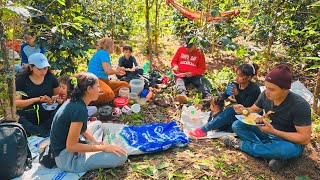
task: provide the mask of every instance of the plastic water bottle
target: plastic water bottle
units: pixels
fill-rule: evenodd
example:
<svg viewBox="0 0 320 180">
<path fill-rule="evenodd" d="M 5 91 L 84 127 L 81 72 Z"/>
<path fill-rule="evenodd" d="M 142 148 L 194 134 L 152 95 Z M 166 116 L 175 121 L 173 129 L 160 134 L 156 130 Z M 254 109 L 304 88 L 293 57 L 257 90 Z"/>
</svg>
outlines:
<svg viewBox="0 0 320 180">
<path fill-rule="evenodd" d="M 150 63 L 151 62 L 147 61 L 143 64 L 143 73 L 145 74 L 149 72 L 150 68 Z"/>
</svg>

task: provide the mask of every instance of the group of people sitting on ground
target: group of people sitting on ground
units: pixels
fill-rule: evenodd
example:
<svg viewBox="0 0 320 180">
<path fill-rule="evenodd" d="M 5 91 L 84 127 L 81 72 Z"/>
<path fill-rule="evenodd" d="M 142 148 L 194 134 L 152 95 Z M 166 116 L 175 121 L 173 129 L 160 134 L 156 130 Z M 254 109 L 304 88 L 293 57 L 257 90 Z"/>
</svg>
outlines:
<svg viewBox="0 0 320 180">
<path fill-rule="evenodd" d="M 241 150 L 254 157 L 262 158 L 268 161 L 269 168 L 276 171 L 279 170 L 287 165 L 287 160 L 293 158 L 297 157 L 303 153 L 305 147 L 311 140 L 311 113 L 310 106 L 307 101 L 300 96 L 290 91 L 292 80 L 292 74 L 288 66 L 283 64 L 276 67 L 266 76 L 265 81 L 266 90 L 261 93 L 258 85 L 252 82 L 251 79 L 255 73 L 256 65 L 252 66 L 244 64 L 239 66 L 237 70 L 235 88 L 231 91 L 238 104 L 228 107 L 223 110 L 224 104 L 224 97 L 226 94 L 211 99 L 210 104 L 211 113 L 207 124 L 201 127 L 189 132 L 189 135 L 196 138 L 200 138 L 206 136 L 208 131 L 224 131 L 235 132 L 238 138 L 229 135 L 221 138 L 225 145 Z M 235 115 L 242 115 L 247 116 L 252 113 L 259 113 L 263 115 L 254 119 L 256 126 L 248 124 L 236 119 Z"/>
<path fill-rule="evenodd" d="M 103 38 L 97 41 L 97 51 L 89 61 L 88 72 L 78 73 L 75 77 L 63 76 L 58 79 L 50 72 L 50 65 L 43 51 L 27 54 L 28 62 L 24 64 L 24 70 L 16 76 L 16 90 L 24 92 L 27 96 L 16 97 L 16 104 L 19 109 L 17 113 L 20 117 L 19 121 L 29 135 L 39 135 L 45 137 L 50 136 L 51 143 L 50 147 L 53 151 L 58 168 L 71 172 L 81 172 L 94 169 L 115 167 L 125 163 L 127 156 L 125 150 L 118 146 L 103 144 L 103 129 L 100 122 L 87 123 L 88 115 L 90 115 L 90 105 L 103 105 L 112 101 L 118 94 L 121 87 L 130 87 L 127 81 L 121 81 L 109 80 L 109 75 L 116 75 L 121 78 L 128 74 L 139 74 L 140 69 L 135 59 L 131 54 L 132 50 L 130 46 L 123 48 L 124 56 L 120 58 L 118 68 L 112 68 L 110 56 L 114 50 L 114 41 L 109 38 Z M 204 54 L 197 49 L 192 37 L 187 37 L 186 46 L 180 47 L 175 54 L 171 63 L 174 74 L 175 88 L 178 93 L 177 99 L 182 103 L 186 101 L 188 93 L 185 85 L 191 82 L 202 94 L 202 98 L 210 100 L 210 104 L 198 105 L 198 109 L 210 105 L 211 113 L 207 124 L 202 127 L 197 127 L 188 134 L 197 138 L 206 136 L 209 130 L 235 132 L 239 138 L 230 136 L 224 137 L 223 141 L 226 145 L 243 151 L 253 156 L 270 160 L 269 164 L 271 168 L 281 167 L 286 160 L 301 155 L 305 145 L 309 143 L 311 138 L 311 117 L 310 106 L 303 98 L 289 90 L 292 82 L 292 73 L 286 65 L 277 66 L 266 76 L 265 81 L 266 90 L 261 93 L 258 85 L 251 80 L 257 73 L 259 67 L 255 64 L 241 64 L 236 71 L 236 80 L 230 90 L 231 94 L 224 93 L 219 96 L 212 96 L 212 88 L 209 81 L 203 77 L 206 67 Z M 268 114 L 255 119 L 256 123 L 260 123 L 264 126 L 256 126 L 248 125 L 236 119 L 234 115 L 241 114 L 247 115 L 253 113 Z M 46 111 L 41 104 L 54 102 L 61 104 L 55 111 Z M 226 98 L 238 104 L 224 108 Z M 32 49 L 32 43 L 28 42 L 31 47 L 26 49 Z M 269 117 L 273 122 L 266 121 Z"/>
<path fill-rule="evenodd" d="M 92 102 L 97 101 L 100 93 L 99 82 L 99 78 L 94 74 L 87 72 L 79 73 L 76 77 L 62 76 L 58 80 L 49 70 L 50 66 L 45 55 L 38 53 L 30 55 L 28 66 L 23 72 L 17 75 L 16 86 L 17 91 L 23 91 L 27 96 L 16 97 L 16 104 L 19 109 L 17 113 L 20 117 L 19 121 L 26 131 L 28 135 L 38 135 L 44 137 L 50 136 L 50 148 L 54 154 L 57 167 L 63 170 L 71 172 L 82 172 L 94 169 L 115 167 L 124 163 L 127 158 L 127 154 L 122 148 L 115 145 L 104 144 L 102 141 L 104 132 L 101 121 L 96 121 L 89 123 L 87 121 L 92 106 L 87 106 Z M 43 107 L 42 103 L 47 103 L 51 104 L 55 101 L 61 105 L 55 111 L 48 111 Z"/>
</svg>

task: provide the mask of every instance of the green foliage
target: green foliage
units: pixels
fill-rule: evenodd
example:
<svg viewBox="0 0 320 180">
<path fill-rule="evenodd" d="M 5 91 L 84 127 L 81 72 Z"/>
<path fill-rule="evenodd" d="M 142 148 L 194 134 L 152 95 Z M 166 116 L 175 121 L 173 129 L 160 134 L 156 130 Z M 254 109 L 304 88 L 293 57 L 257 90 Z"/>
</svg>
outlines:
<svg viewBox="0 0 320 180">
<path fill-rule="evenodd" d="M 131 115 L 123 114 L 119 117 L 122 119 L 123 119 L 131 125 L 142 125 L 144 123 L 143 120 L 144 115 L 144 111 L 140 111 L 139 113 L 132 113 Z"/>
<path fill-rule="evenodd" d="M 209 73 L 205 74 L 205 78 L 206 78 L 211 82 L 212 86 L 213 89 L 216 90 L 216 93 L 219 94 L 223 93 L 226 89 L 227 85 L 235 80 L 235 76 L 236 76 L 234 71 L 227 67 L 224 67 L 223 69 L 217 72 L 211 73 Z"/>
<path fill-rule="evenodd" d="M 130 8 L 128 3 L 124 3 L 124 0 L 98 1 L 80 1 L 72 4 L 73 1 L 69 1 L 61 0 L 57 1 L 39 0 L 30 2 L 24 2 L 38 9 L 45 10 L 45 15 L 49 17 L 50 22 L 36 23 L 31 19 L 28 27 L 33 31 L 36 31 L 38 35 L 37 42 L 40 46 L 44 47 L 49 50 L 48 57 L 51 63 L 53 69 L 60 70 L 62 74 L 69 73 L 74 73 L 84 69 L 79 69 L 79 67 L 86 66 L 87 62 L 91 57 L 87 56 L 86 52 L 90 49 L 94 48 L 93 45 L 96 40 L 106 35 L 108 35 L 116 39 L 121 38 L 128 38 L 131 29 L 132 19 L 129 12 Z"/>
<path fill-rule="evenodd" d="M 295 180 L 309 180 L 311 179 L 307 176 L 299 176 L 295 177 Z"/>
<path fill-rule="evenodd" d="M 153 165 L 142 165 L 135 164 L 131 165 L 131 167 L 132 169 L 137 171 L 143 174 L 143 175 L 150 176 L 154 176 L 157 172 L 158 171 L 156 167 Z"/>
<path fill-rule="evenodd" d="M 4 73 L 0 73 L 0 107 L 1 105 L 0 112 L 0 118 L 5 112 L 5 108 L 9 106 L 9 100 L 8 102 L 9 97 L 8 90 L 8 86 L 6 82 L 6 74 Z"/>
<path fill-rule="evenodd" d="M 257 45 L 265 46 L 265 57 L 270 53 L 271 49 L 267 49 L 267 46 L 277 44 L 282 45 L 288 53 L 289 57 L 289 60 L 299 60 L 299 57 L 308 56 L 316 56 L 320 49 L 320 45 L 318 40 L 320 29 L 319 8 L 315 2 L 311 0 L 307 0 L 305 1 L 250 1 L 249 6 L 246 4 L 241 4 L 244 9 L 248 8 L 254 12 L 252 18 L 247 20 L 243 18 L 239 18 L 238 20 L 243 23 L 242 29 L 244 30 L 244 36 L 255 41 Z"/>
<path fill-rule="evenodd" d="M 211 22 L 206 23 L 201 21 L 194 21 L 182 16 L 176 9 L 173 18 L 174 22 L 173 27 L 173 33 L 177 36 L 182 38 L 188 35 L 195 35 L 196 39 L 195 43 L 203 52 L 208 53 L 212 53 L 212 47 L 213 45 L 221 47 L 226 50 L 235 50 L 238 46 L 231 40 L 238 36 L 239 32 L 238 24 L 234 23 L 233 18 L 229 18 L 223 21 Z M 196 1 L 187 2 L 183 4 L 185 6 L 191 9 L 195 10 L 204 11 L 208 6 L 211 11 L 212 16 L 220 16 L 222 11 L 226 11 L 231 9 L 233 4 L 220 0 L 208 5 L 206 1 L 194 0 Z"/>
<path fill-rule="evenodd" d="M 319 116 L 313 113 L 312 116 L 313 114 L 312 118 L 313 124 L 313 132 L 318 133 L 320 133 L 320 120 Z"/>
</svg>

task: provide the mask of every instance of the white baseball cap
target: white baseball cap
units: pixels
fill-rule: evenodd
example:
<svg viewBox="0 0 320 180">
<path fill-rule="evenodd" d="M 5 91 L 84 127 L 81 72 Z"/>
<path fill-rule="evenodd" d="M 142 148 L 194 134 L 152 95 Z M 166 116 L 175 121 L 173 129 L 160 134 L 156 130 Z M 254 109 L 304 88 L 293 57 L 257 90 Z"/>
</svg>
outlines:
<svg viewBox="0 0 320 180">
<path fill-rule="evenodd" d="M 50 67 L 50 65 L 49 65 L 47 57 L 44 54 L 40 53 L 35 53 L 31 55 L 30 55 L 28 59 L 29 64 L 32 64 L 36 66 L 37 68 L 42 69 L 46 67 Z"/>
</svg>

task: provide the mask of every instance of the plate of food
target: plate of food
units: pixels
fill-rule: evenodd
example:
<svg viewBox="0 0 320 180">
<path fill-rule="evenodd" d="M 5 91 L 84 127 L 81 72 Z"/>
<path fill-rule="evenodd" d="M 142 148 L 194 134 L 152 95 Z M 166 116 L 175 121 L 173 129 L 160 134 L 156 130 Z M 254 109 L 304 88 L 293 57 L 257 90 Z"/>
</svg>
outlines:
<svg viewBox="0 0 320 180">
<path fill-rule="evenodd" d="M 251 113 L 247 116 L 243 115 L 235 115 L 236 118 L 246 124 L 256 126 L 263 126 L 266 124 L 262 123 L 257 123 L 256 124 L 255 119 L 262 116 L 256 113 Z M 265 118 L 269 123 L 272 122 L 269 118 Z"/>
</svg>

